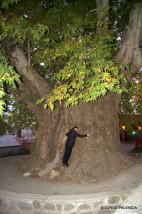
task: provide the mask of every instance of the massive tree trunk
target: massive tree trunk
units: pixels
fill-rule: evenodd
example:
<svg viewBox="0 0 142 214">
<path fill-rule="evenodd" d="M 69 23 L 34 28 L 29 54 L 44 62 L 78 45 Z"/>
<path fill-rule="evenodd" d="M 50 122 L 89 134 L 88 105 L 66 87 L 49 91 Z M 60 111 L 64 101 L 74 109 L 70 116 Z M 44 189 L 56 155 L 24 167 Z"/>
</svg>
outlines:
<svg viewBox="0 0 142 214">
<path fill-rule="evenodd" d="M 108 94 L 105 98 L 101 98 L 101 99 L 94 103 L 86 104 L 82 104 L 77 107 L 73 107 L 65 110 L 64 127 L 70 128 L 76 125 L 80 128 L 80 133 L 90 133 L 90 137 L 82 139 L 78 138 L 74 148 L 72 157 L 70 161 L 70 166 L 65 174 L 71 178 L 76 179 L 80 181 L 90 179 L 93 181 L 99 181 L 103 179 L 118 173 L 121 170 L 128 166 L 132 163 L 130 158 L 126 155 L 122 149 L 120 144 L 119 133 L 118 104 L 119 106 L 120 96 L 112 94 Z M 64 135 L 64 130 L 60 126 L 60 132 Z"/>
<path fill-rule="evenodd" d="M 118 173 L 121 170 L 131 165 L 133 161 L 121 150 L 119 135 L 119 129 L 118 108 L 121 96 L 114 94 L 108 94 L 105 98 L 100 98 L 97 102 L 88 104 L 81 104 L 77 107 L 65 108 L 64 105 L 58 105 L 52 113 L 49 109 L 45 110 L 35 104 L 36 99 L 42 97 L 47 96 L 50 91 L 49 87 L 35 70 L 31 69 L 27 70 L 27 61 L 22 51 L 17 47 L 12 54 L 13 62 L 17 70 L 23 77 L 23 82 L 21 89 L 26 96 L 26 100 L 29 107 L 35 114 L 39 123 L 39 127 L 37 143 L 37 147 L 38 161 L 42 163 L 46 164 L 46 168 L 42 170 L 39 174 L 41 177 L 49 173 L 54 168 L 61 166 L 61 162 L 63 153 L 60 154 L 59 150 L 59 146 L 62 142 L 67 131 L 74 126 L 78 126 L 81 133 L 90 133 L 90 137 L 83 139 L 78 139 L 74 148 L 70 162 L 70 166 L 67 171 L 63 171 L 62 176 L 59 176 L 59 179 L 68 176 L 68 178 L 73 178 L 78 180 L 87 179 L 94 181 L 99 181 Z M 135 66 L 135 70 L 139 69 L 142 65 L 142 61 L 136 59 L 136 55 L 141 55 L 141 48 L 137 45 L 141 43 L 142 27 L 142 11 L 142 5 L 138 3 L 135 7 L 130 16 L 129 30 L 129 34 L 127 33 L 123 43 L 115 60 L 120 63 L 127 63 Z"/>
</svg>

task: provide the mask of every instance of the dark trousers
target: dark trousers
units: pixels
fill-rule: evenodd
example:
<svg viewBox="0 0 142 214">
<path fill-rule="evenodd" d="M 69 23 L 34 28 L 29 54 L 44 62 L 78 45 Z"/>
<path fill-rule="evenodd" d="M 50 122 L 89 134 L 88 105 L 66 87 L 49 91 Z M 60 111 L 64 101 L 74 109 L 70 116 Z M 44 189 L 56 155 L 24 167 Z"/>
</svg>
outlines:
<svg viewBox="0 0 142 214">
<path fill-rule="evenodd" d="M 63 159 L 63 164 L 67 166 L 69 166 L 68 162 L 71 156 L 72 151 L 73 147 L 73 146 L 66 144 L 65 151 Z"/>
</svg>

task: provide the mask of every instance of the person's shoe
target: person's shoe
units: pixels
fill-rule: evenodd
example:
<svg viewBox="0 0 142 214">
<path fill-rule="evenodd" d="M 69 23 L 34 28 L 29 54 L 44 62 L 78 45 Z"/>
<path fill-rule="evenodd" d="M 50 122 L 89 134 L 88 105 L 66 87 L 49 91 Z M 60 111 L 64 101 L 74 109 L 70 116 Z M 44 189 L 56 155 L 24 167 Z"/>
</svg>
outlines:
<svg viewBox="0 0 142 214">
<path fill-rule="evenodd" d="M 69 166 L 69 164 L 67 162 L 65 165 L 64 163 L 64 168 L 68 168 Z"/>
<path fill-rule="evenodd" d="M 67 162 L 66 166 L 69 167 L 69 164 Z"/>
</svg>

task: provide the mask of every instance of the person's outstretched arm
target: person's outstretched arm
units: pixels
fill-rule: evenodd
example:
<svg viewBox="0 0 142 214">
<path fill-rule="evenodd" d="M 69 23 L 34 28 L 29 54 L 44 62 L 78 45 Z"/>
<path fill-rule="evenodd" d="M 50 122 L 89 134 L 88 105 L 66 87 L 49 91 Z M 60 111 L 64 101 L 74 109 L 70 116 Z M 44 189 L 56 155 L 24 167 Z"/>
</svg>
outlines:
<svg viewBox="0 0 142 214">
<path fill-rule="evenodd" d="M 76 133 L 77 137 L 83 138 L 89 136 L 86 134 L 82 134 Z"/>
</svg>

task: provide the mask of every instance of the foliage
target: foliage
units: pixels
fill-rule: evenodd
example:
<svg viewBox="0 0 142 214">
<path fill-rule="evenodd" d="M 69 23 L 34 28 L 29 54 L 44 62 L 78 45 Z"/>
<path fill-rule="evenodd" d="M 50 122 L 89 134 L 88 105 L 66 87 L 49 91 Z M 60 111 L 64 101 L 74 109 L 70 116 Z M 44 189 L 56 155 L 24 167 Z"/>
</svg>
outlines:
<svg viewBox="0 0 142 214">
<path fill-rule="evenodd" d="M 94 101 L 110 92 L 118 93 L 122 93 L 124 89 L 121 84 L 124 80 L 123 71 L 122 73 L 123 67 L 115 64 L 113 59 L 117 49 L 116 42 L 116 38 L 111 29 L 109 31 L 106 21 L 104 13 L 102 18 L 101 25 L 100 34 L 96 34 L 97 19 L 96 18 L 95 3 L 93 0 L 89 1 L 85 0 L 64 1 L 62 0 L 45 2 L 34 1 L 25 1 L 18 4 L 15 9 L 11 9 L 8 13 L 4 13 L 3 18 L 0 22 L 1 39 L 5 42 L 11 40 L 13 45 L 18 45 L 28 52 L 27 43 L 30 39 L 30 53 L 33 66 L 38 66 L 40 72 L 50 83 L 52 87 L 51 93 L 48 97 L 48 99 L 43 99 L 45 108 L 48 106 L 52 109 L 57 101 L 61 102 L 65 100 L 66 106 L 75 105 L 81 102 L 90 102 Z M 44 62 L 43 67 L 39 66 L 41 62 Z M 23 3 L 25 6 L 23 11 Z"/>
<path fill-rule="evenodd" d="M 141 3 L 141 0 L 110 0 L 110 4 L 111 10 L 110 16 L 111 22 L 113 26 L 113 29 L 117 34 L 118 35 L 122 37 L 125 33 L 128 23 L 129 19 L 128 19 L 130 12 L 131 11 L 133 6 L 137 3 Z"/>
<path fill-rule="evenodd" d="M 120 108 L 120 113 L 123 114 L 127 114 L 131 115 L 136 114 L 142 114 L 142 83 L 141 85 L 142 80 L 142 76 L 141 72 L 138 72 L 132 80 L 127 86 L 128 89 L 126 94 L 125 92 L 122 97 Z"/>
<path fill-rule="evenodd" d="M 7 21 L 6 17 L 5 19 L 4 17 L 2 21 L 1 19 L 1 39 L 4 40 L 8 38 L 12 39 L 14 45 L 18 44 L 20 45 L 24 45 L 24 42 L 28 40 L 29 39 L 35 44 L 41 40 L 46 30 L 48 30 L 48 27 L 43 25 L 44 24 L 37 23 L 37 24 L 33 26 L 31 25 L 30 27 L 30 23 L 26 21 L 23 17 L 20 18 L 16 20 L 14 19 L 8 24 L 6 23 Z"/>
<path fill-rule="evenodd" d="M 93 34 L 94 35 L 80 36 L 77 40 L 73 41 L 72 40 L 69 44 L 65 44 L 64 50 L 65 50 L 63 54 L 71 55 L 70 59 L 66 65 L 54 76 L 55 80 L 59 82 L 54 89 L 50 98 L 49 99 L 49 104 L 50 108 L 53 108 L 53 105 L 56 100 L 61 101 L 66 99 L 66 105 L 75 105 L 81 102 L 87 102 L 94 101 L 98 98 L 105 95 L 109 92 L 120 93 L 124 90 L 121 86 L 121 82 L 124 78 L 122 72 L 123 67 L 116 65 L 112 60 L 114 55 L 115 49 L 115 44 L 111 41 L 113 41 L 113 36 L 108 32 L 106 31 L 101 34 L 97 35 Z"/>
<path fill-rule="evenodd" d="M 1 0 L 0 4 L 0 8 L 3 9 L 8 9 L 10 5 L 11 5 L 18 2 L 20 0 Z"/>
<path fill-rule="evenodd" d="M 142 73 L 140 72 L 138 72 L 127 85 L 127 93 L 123 93 L 120 105 L 119 112 L 121 124 L 125 124 L 127 131 L 137 130 L 139 125 L 141 128 L 142 126 L 142 83 L 141 85 L 142 79 Z"/>
<path fill-rule="evenodd" d="M 19 81 L 19 76 L 15 71 L 11 65 L 10 67 L 7 60 L 2 53 L 0 53 L 0 115 L 1 117 L 5 108 L 6 103 L 5 102 L 5 96 L 6 94 L 5 89 L 7 85 L 14 87 L 16 87 L 16 83 L 20 82 Z"/>
<path fill-rule="evenodd" d="M 23 100 L 19 100 L 18 102 L 15 101 L 15 97 L 13 93 L 13 96 L 9 96 L 8 101 L 8 107 L 7 112 L 8 118 L 7 116 L 8 124 L 12 125 L 11 126 L 11 131 L 14 132 L 18 130 L 19 129 L 23 129 L 28 127 L 29 128 L 36 129 L 38 126 L 38 124 L 34 116 L 34 114 L 29 111 L 26 104 L 25 104 Z"/>
<path fill-rule="evenodd" d="M 139 125 L 141 128 L 142 126 L 142 115 L 140 114 L 122 114 L 121 116 L 120 114 L 120 119 L 121 125 L 125 125 L 126 129 L 124 129 L 128 132 L 132 133 L 132 131 L 136 130 L 134 131 L 138 130 Z M 121 128 L 122 130 L 122 127 Z"/>
<path fill-rule="evenodd" d="M 18 95 L 16 93 L 16 89 L 11 91 L 13 92 L 7 96 L 5 100 L 7 105 L 6 110 L 3 117 L 0 117 L 0 135 L 3 135 L 7 133 L 8 132 L 14 134 L 12 133 L 17 133 L 17 130 L 20 130 L 26 128 L 37 129 L 38 125 L 38 124 L 33 113 L 28 110 L 27 106 L 24 102 L 24 100 L 20 100 L 16 101 Z"/>
<path fill-rule="evenodd" d="M 4 118 L 0 117 L 0 135 L 2 135 L 6 134 L 7 131 L 11 129 L 11 128 L 8 124 L 6 120 Z"/>
</svg>

